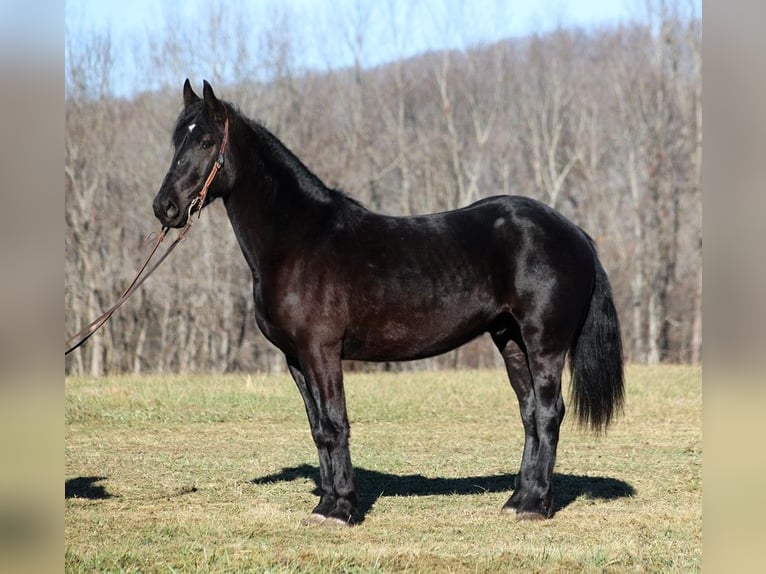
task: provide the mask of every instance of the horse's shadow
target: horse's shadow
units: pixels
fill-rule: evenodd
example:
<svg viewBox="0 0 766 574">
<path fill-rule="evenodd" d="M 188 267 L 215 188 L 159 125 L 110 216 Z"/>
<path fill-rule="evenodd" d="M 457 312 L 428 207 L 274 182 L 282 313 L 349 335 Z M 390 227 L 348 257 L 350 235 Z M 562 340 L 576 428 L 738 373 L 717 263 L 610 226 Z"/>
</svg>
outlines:
<svg viewBox="0 0 766 574">
<path fill-rule="evenodd" d="M 419 496 L 455 494 L 462 495 L 478 494 L 484 492 L 511 492 L 516 474 L 508 474 L 454 478 L 430 478 L 418 474 L 410 475 L 402 475 L 387 473 L 356 467 L 355 474 L 359 494 L 358 521 L 363 521 L 367 514 L 381 496 Z M 566 507 L 579 497 L 584 495 L 592 498 L 606 500 L 633 496 L 637 492 L 631 485 L 621 480 L 607 477 L 599 477 L 554 473 L 554 513 Z M 253 479 L 252 484 L 267 484 L 292 481 L 298 479 L 311 479 L 315 485 L 314 494 L 319 495 L 319 467 L 306 464 L 296 466 L 283 468 L 280 472 Z"/>
<path fill-rule="evenodd" d="M 112 498 L 112 495 L 107 492 L 105 487 L 96 483 L 107 479 L 105 477 L 95 476 L 89 477 L 79 477 L 66 480 L 65 485 L 65 499 L 73 498 L 90 499 L 105 499 Z"/>
</svg>

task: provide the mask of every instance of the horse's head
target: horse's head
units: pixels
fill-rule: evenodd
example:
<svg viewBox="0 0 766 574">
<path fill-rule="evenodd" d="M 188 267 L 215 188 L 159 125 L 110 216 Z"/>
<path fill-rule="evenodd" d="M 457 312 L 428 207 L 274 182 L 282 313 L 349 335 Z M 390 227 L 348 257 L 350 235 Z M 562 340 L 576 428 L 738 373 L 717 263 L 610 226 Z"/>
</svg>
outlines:
<svg viewBox="0 0 766 574">
<path fill-rule="evenodd" d="M 195 93 L 187 78 L 183 88 L 184 107 L 177 121 L 172 140 L 174 151 L 172 162 L 153 203 L 154 213 L 165 227 L 184 227 L 192 212 L 199 210 L 215 198 L 223 196 L 233 183 L 233 171 L 230 166 L 228 149 L 222 150 L 228 125 L 227 117 L 229 113 L 226 104 L 217 99 L 209 83 L 205 80 L 202 99 Z M 216 162 L 224 164 L 213 177 L 205 197 L 200 198 L 200 193 L 216 167 Z"/>
</svg>

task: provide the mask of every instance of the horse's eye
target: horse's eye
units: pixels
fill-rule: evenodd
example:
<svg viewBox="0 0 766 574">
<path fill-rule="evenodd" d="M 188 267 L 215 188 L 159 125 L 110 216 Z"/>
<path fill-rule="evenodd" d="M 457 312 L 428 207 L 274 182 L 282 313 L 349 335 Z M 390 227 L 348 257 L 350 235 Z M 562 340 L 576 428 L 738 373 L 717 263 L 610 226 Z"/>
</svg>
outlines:
<svg viewBox="0 0 766 574">
<path fill-rule="evenodd" d="M 211 147 L 212 147 L 213 143 L 211 140 L 202 140 L 200 143 L 200 147 L 203 149 L 207 149 Z"/>
</svg>

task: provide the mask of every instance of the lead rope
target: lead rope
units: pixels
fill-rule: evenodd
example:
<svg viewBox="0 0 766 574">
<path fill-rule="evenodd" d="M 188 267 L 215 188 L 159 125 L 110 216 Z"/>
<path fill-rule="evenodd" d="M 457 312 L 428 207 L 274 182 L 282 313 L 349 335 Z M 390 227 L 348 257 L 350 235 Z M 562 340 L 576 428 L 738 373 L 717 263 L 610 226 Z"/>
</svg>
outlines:
<svg viewBox="0 0 766 574">
<path fill-rule="evenodd" d="M 112 306 L 96 319 L 65 341 L 65 356 L 78 348 L 94 334 L 134 292 L 184 238 L 191 224 L 187 223 L 186 227 L 182 230 L 173 242 L 166 250 L 155 264 L 145 273 L 147 266 L 167 234 L 168 228 L 163 227 L 157 238 L 155 244 L 133 280 Z"/>
<path fill-rule="evenodd" d="M 164 226 L 158 236 L 155 244 L 133 280 L 112 306 L 96 319 L 65 341 L 65 356 L 81 346 L 86 341 L 99 329 L 103 326 L 114 313 L 141 285 L 157 268 L 167 257 L 172 251 L 185 237 L 192 224 L 192 210 L 198 205 L 198 218 L 200 217 L 208 190 L 214 178 L 224 164 L 224 155 L 228 141 L 229 125 L 228 117 L 226 117 L 224 127 L 224 134 L 217 159 L 199 194 L 189 205 L 187 215 L 187 224 L 166 250 L 148 271 L 144 273 L 149 263 L 167 234 L 169 228 Z"/>
</svg>

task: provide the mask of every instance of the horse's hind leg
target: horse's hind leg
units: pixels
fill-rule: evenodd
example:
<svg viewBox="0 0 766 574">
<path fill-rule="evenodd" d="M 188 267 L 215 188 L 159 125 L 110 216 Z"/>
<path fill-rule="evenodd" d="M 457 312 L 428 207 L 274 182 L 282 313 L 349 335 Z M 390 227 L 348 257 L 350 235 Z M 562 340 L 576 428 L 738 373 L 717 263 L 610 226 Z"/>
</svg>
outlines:
<svg viewBox="0 0 766 574">
<path fill-rule="evenodd" d="M 534 476 L 539 445 L 535 415 L 535 396 L 531 374 L 528 367 L 526 355 L 520 344 L 506 336 L 504 331 L 503 334 L 493 334 L 492 337 L 503 358 L 511 385 L 517 396 L 525 437 L 524 446 L 520 468 L 515 478 L 513 494 L 503 507 L 505 511 L 516 512 Z"/>
<path fill-rule="evenodd" d="M 553 505 L 551 490 L 552 474 L 555 461 L 560 425 L 564 415 L 564 405 L 561 393 L 561 376 L 564 354 L 556 354 L 545 356 L 535 351 L 529 352 L 519 335 L 511 337 L 506 333 L 514 331 L 509 329 L 501 333 L 493 334 L 493 340 L 502 354 L 511 384 L 517 396 L 525 435 L 525 441 L 520 470 L 516 477 L 513 494 L 503 507 L 506 511 L 515 513 L 521 518 L 544 518 L 552 515 Z"/>
<path fill-rule="evenodd" d="M 564 417 L 565 409 L 561 389 L 561 377 L 564 365 L 565 352 L 546 354 L 529 350 L 528 354 L 533 383 L 535 399 L 535 421 L 538 439 L 539 439 L 536 462 L 533 474 L 527 485 L 527 490 L 516 510 L 521 518 L 546 518 L 551 516 L 554 510 L 552 492 L 552 478 L 555 465 L 560 426 Z"/>
<path fill-rule="evenodd" d="M 354 521 L 358 502 L 349 449 L 349 439 L 350 429 L 347 416 L 341 366 L 340 353 L 321 347 L 303 353 L 298 363 L 288 361 L 291 373 L 304 399 L 314 441 L 319 455 L 321 500 L 313 511 L 309 522 L 348 524 Z"/>
</svg>

